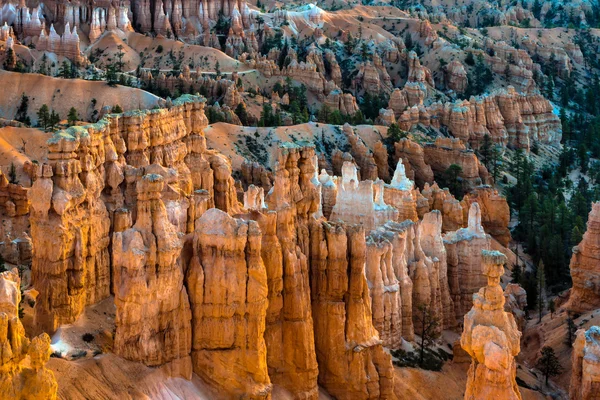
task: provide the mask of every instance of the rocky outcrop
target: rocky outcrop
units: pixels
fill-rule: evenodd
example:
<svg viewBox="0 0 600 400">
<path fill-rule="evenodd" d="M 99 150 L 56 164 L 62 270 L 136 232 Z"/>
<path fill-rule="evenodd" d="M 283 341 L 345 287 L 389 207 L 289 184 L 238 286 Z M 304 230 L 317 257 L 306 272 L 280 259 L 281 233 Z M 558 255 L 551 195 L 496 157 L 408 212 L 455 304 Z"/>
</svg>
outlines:
<svg viewBox="0 0 600 400">
<path fill-rule="evenodd" d="M 449 289 L 454 305 L 456 321 L 461 321 L 463 317 L 471 308 L 473 300 L 473 295 L 481 287 L 485 285 L 486 279 L 483 261 L 481 257 L 482 251 L 490 249 L 490 239 L 485 233 L 481 224 L 481 213 L 478 203 L 473 203 L 470 208 L 467 228 L 462 228 L 456 231 L 447 233 L 444 237 L 444 243 L 447 254 Z"/>
<path fill-rule="evenodd" d="M 586 312 L 600 307 L 600 202 L 593 204 L 588 218 L 587 229 L 581 242 L 573 248 L 573 254 L 571 259 L 570 268 L 573 285 L 569 301 L 568 308 L 576 312 Z"/>
<path fill-rule="evenodd" d="M 5 261 L 15 265 L 27 265 L 31 263 L 32 255 L 32 244 L 30 236 L 29 221 L 30 202 L 28 198 L 28 194 L 29 188 L 24 187 L 17 183 L 10 183 L 5 174 L 0 170 L 0 215 L 2 222 L 0 225 L 0 254 Z"/>
<path fill-rule="evenodd" d="M 180 260 L 182 245 L 175 226 L 169 222 L 166 206 L 161 199 L 165 184 L 163 177 L 157 174 L 148 174 L 136 183 L 137 207 L 135 222 L 132 227 L 114 232 L 112 240 L 112 263 L 116 310 L 114 352 L 127 359 L 144 363 L 149 366 L 168 365 L 171 375 L 178 375 L 191 379 L 190 347 L 191 343 L 190 306 L 186 289 L 183 282 L 183 269 Z M 132 219 L 126 212 L 120 212 L 120 221 Z M 120 228 L 126 228 L 126 224 L 121 224 Z"/>
<path fill-rule="evenodd" d="M 45 51 L 54 53 L 58 56 L 63 56 L 67 58 L 77 65 L 84 65 L 87 61 L 86 57 L 80 52 L 80 41 L 76 26 L 71 30 L 68 22 L 64 29 L 64 34 L 61 36 L 56 32 L 52 24 L 48 36 L 43 29 L 36 43 L 36 49 L 40 51 Z"/>
<path fill-rule="evenodd" d="M 512 313 L 515 320 L 520 331 L 525 329 L 526 321 L 527 295 L 526 291 L 518 284 L 511 283 L 506 286 L 504 291 L 505 303 L 504 307 L 505 311 Z"/>
<path fill-rule="evenodd" d="M 217 209 L 210 209 L 196 221 L 195 232 L 189 243 L 193 251 L 188 266 L 186 279 L 192 313 L 192 356 L 194 371 L 212 385 L 232 395 L 252 399 L 270 399 L 271 386 L 267 366 L 267 349 L 264 336 L 268 300 L 267 272 L 261 256 L 261 230 L 257 222 L 235 219 Z"/>
<path fill-rule="evenodd" d="M 414 181 L 419 187 L 423 187 L 427 183 L 434 183 L 434 175 L 431 166 L 425 162 L 423 147 L 409 139 L 404 138 L 395 144 L 395 160 L 399 160 L 401 159 L 405 167 L 407 177 Z"/>
<path fill-rule="evenodd" d="M 404 165 L 401 158 L 397 164 L 397 166 L 390 184 L 384 184 L 384 199 L 385 203 L 390 205 L 397 209 L 399 214 L 398 219 L 399 221 L 403 221 L 409 219 L 416 222 L 419 218 L 417 207 L 417 195 L 414 186 L 414 182 L 407 178 Z"/>
<path fill-rule="evenodd" d="M 447 65 L 445 69 L 446 87 L 458 93 L 463 93 L 467 89 L 468 83 L 467 73 L 462 63 L 458 60 L 454 60 Z"/>
<path fill-rule="evenodd" d="M 464 327 L 461 339 L 461 347 L 468 352 L 472 359 L 471 365 L 469 370 L 465 398 L 470 400 L 498 398 L 520 400 L 521 396 L 516 381 L 516 363 L 515 358 L 520 351 L 520 340 L 521 334 L 518 330 L 512 314 L 504 311 L 504 298 L 502 289 L 500 285 L 500 279 L 504 272 L 504 265 L 506 258 L 502 253 L 495 251 L 482 251 L 482 269 L 488 283 L 473 296 L 473 307 L 464 318 Z"/>
<path fill-rule="evenodd" d="M 0 397 L 7 400 L 34 399 L 54 400 L 57 398 L 58 386 L 53 372 L 44 367 L 51 356 L 50 337 L 44 333 L 30 341 L 25 335 L 25 330 L 19 318 L 19 307 L 21 299 L 20 279 L 16 268 L 12 270 L 0 273 L 0 349 Z"/>
<path fill-rule="evenodd" d="M 379 335 L 372 322 L 370 297 L 365 272 L 365 264 L 367 256 L 364 230 L 359 226 L 315 222 L 311 226 L 311 293 L 313 314 L 315 329 L 315 345 L 319 367 L 319 383 L 332 395 L 340 399 L 396 399 L 393 389 L 393 369 L 390 355 L 384 351 Z"/>
<path fill-rule="evenodd" d="M 382 225 L 387 221 L 396 221 L 398 216 L 398 211 L 392 207 L 385 204 L 384 197 L 384 185 L 383 181 L 379 180 L 375 183 L 369 180 L 359 182 L 356 166 L 350 162 L 344 162 L 342 170 L 342 175 L 340 183 L 339 181 L 335 206 L 333 208 L 331 216 L 331 221 L 342 221 L 353 224 L 362 223 L 367 231 Z"/>
<path fill-rule="evenodd" d="M 569 396 L 571 400 L 592 400 L 597 396 L 600 385 L 600 327 L 593 326 L 586 331 L 583 329 L 577 330 L 576 339 L 573 346 L 572 359 L 572 371 Z"/>
<path fill-rule="evenodd" d="M 486 232 L 490 235 L 505 247 L 508 247 L 511 238 L 510 231 L 508 227 L 510 220 L 510 209 L 505 197 L 500 195 L 499 192 L 488 185 L 475 187 L 471 192 L 466 194 L 461 202 L 463 208 L 463 212 L 466 220 L 471 204 L 478 203 L 481 210 L 481 222 Z"/>
<path fill-rule="evenodd" d="M 488 183 L 489 177 L 487 170 L 479 161 L 473 150 L 467 149 L 464 143 L 457 139 L 438 137 L 434 143 L 428 143 L 423 146 L 424 156 L 431 168 L 438 176 L 442 176 L 451 164 L 460 165 L 461 169 L 459 176 L 463 188 L 466 192 L 483 183 Z"/>
<path fill-rule="evenodd" d="M 453 136 L 471 144 L 473 148 L 478 148 L 484 136 L 489 135 L 495 143 L 529 150 L 531 143 L 535 141 L 555 146 L 559 144 L 562 136 L 562 130 L 558 116 L 554 114 L 552 104 L 542 96 L 538 94 L 520 94 L 510 85 L 507 90 L 499 90 L 484 96 L 472 97 L 468 100 L 457 101 L 452 103 L 435 103 L 427 107 L 403 109 L 405 103 L 408 107 L 408 101 L 403 100 L 400 94 L 393 95 L 389 100 L 394 102 L 389 106 L 394 109 L 396 118 L 400 127 L 405 130 L 409 130 L 415 125 L 419 123 L 438 128 L 442 126 L 446 127 Z"/>
<path fill-rule="evenodd" d="M 408 58 L 408 81 L 426 84 L 433 88 L 435 86 L 432 73 L 429 69 L 421 65 L 418 55 L 414 51 L 410 51 Z"/>
</svg>

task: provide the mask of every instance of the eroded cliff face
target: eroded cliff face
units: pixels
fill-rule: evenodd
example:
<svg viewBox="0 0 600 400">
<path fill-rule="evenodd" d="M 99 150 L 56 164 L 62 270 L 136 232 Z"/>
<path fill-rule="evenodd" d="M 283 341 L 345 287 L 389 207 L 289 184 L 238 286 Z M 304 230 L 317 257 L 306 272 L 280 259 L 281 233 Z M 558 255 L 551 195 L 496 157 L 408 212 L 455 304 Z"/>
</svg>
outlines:
<svg viewBox="0 0 600 400">
<path fill-rule="evenodd" d="M 18 308 L 21 300 L 20 281 L 17 269 L 0 273 L 0 398 L 10 400 L 33 399 L 53 400 L 57 398 L 58 386 L 52 371 L 48 370 L 45 366 L 51 355 L 50 338 L 46 333 L 34 338 L 30 341 L 25 335 L 25 330 L 18 316 Z M 28 362 L 24 362 L 28 356 Z"/>
<path fill-rule="evenodd" d="M 573 346 L 572 359 L 572 371 L 569 395 L 571 400 L 593 400 L 599 392 L 600 388 L 600 326 L 593 326 L 586 331 L 583 329 L 577 330 L 576 339 Z"/>
<path fill-rule="evenodd" d="M 484 273 L 487 279 L 487 285 L 479 290 L 473 297 L 473 307 L 464 318 L 464 328 L 461 338 L 461 347 L 468 352 L 472 359 L 469 371 L 465 399 L 487 399 L 496 398 L 520 400 L 521 396 L 516 381 L 516 363 L 515 358 L 520 351 L 520 334 L 512 314 L 504 311 L 504 297 L 499 278 L 504 274 L 504 264 L 507 258 L 500 252 L 483 250 L 482 255 Z"/>
<path fill-rule="evenodd" d="M 573 248 L 573 253 L 570 265 L 571 275 L 573 282 L 568 308 L 577 312 L 586 312 L 600 307 L 600 203 L 594 203 L 588 218 L 587 229 L 581 242 L 577 246 Z"/>
</svg>

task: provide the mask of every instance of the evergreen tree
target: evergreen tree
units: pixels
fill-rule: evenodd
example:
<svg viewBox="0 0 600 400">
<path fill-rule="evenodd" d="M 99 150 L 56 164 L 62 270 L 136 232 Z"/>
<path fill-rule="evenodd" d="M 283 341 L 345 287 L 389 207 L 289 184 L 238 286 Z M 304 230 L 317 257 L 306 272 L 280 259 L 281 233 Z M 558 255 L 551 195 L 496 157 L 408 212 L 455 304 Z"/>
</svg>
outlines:
<svg viewBox="0 0 600 400">
<path fill-rule="evenodd" d="M 550 299 L 548 302 L 548 310 L 550 311 L 551 315 L 551 319 L 553 318 L 553 314 L 556 310 L 556 308 L 555 304 L 554 299 Z"/>
<path fill-rule="evenodd" d="M 124 65 L 123 58 L 125 54 L 122 50 L 124 49 L 123 45 L 118 45 L 117 47 L 118 51 L 116 54 L 118 61 L 116 64 L 116 69 L 117 71 L 122 73 L 123 71 Z"/>
<path fill-rule="evenodd" d="M 17 176 L 16 167 L 13 161 L 11 163 L 8 175 L 9 181 L 9 183 L 14 184 L 18 184 L 18 180 Z"/>
<path fill-rule="evenodd" d="M 38 124 L 46 130 L 48 126 L 50 117 L 50 112 L 48 106 L 45 104 L 43 104 L 37 113 L 38 119 Z"/>
<path fill-rule="evenodd" d="M 457 164 L 451 164 L 444 173 L 444 180 L 448 187 L 450 191 L 457 199 L 462 198 L 462 185 L 459 179 L 459 176 L 462 172 L 462 167 Z"/>
<path fill-rule="evenodd" d="M 38 73 L 45 75 L 48 75 L 49 71 L 48 72 L 47 60 L 47 56 L 45 52 L 42 57 L 38 71 Z"/>
<path fill-rule="evenodd" d="M 74 107 L 71 107 L 68 113 L 67 119 L 69 124 L 70 125 L 74 125 L 79 119 L 79 117 L 77 111 Z"/>
<path fill-rule="evenodd" d="M 488 170 L 490 169 L 490 163 L 489 165 L 492 146 L 492 141 L 489 134 L 486 133 L 483 138 L 482 143 L 479 149 L 479 152 L 481 156 L 481 160 Z"/>
<path fill-rule="evenodd" d="M 237 105 L 235 112 L 243 126 L 247 126 L 248 124 L 248 114 L 244 103 L 242 102 Z"/>
<path fill-rule="evenodd" d="M 420 303 L 417 307 L 417 311 L 415 317 L 415 333 L 419 334 L 420 338 L 419 345 L 419 364 L 422 368 L 424 357 L 424 350 L 429 347 L 434 343 L 435 339 L 439 337 L 439 329 L 440 322 L 429 306 Z"/>
<path fill-rule="evenodd" d="M 60 117 L 58 113 L 53 110 L 52 109 L 48 122 L 49 126 L 53 131 L 56 126 L 56 125 L 60 123 Z"/>
<path fill-rule="evenodd" d="M 565 339 L 567 346 L 572 347 L 574 339 L 575 339 L 575 334 L 577 330 L 577 326 L 575 324 L 571 311 L 567 311 L 567 318 L 565 322 L 566 322 L 567 328 L 567 335 Z"/>
<path fill-rule="evenodd" d="M 27 96 L 23 93 L 21 99 L 21 101 L 18 108 L 15 116 L 15 120 L 16 120 L 23 123 L 28 126 L 32 125 L 31 124 L 31 121 L 28 115 L 27 116 L 28 113 L 29 97 Z"/>
<path fill-rule="evenodd" d="M 68 61 L 64 60 L 62 63 L 60 68 L 59 69 L 59 75 L 61 78 L 68 79 L 72 76 L 71 67 Z"/>
<path fill-rule="evenodd" d="M 544 269 L 545 269 L 543 261 L 540 260 L 538 264 L 536 276 L 538 292 L 538 298 L 537 305 L 539 318 L 538 319 L 538 323 L 541 322 L 543 309 L 545 304 L 544 301 L 545 277 L 545 273 Z"/>
<path fill-rule="evenodd" d="M 7 54 L 6 58 L 4 62 L 4 69 L 8 71 L 13 71 L 14 69 L 14 65 L 16 65 L 16 61 L 15 54 L 13 49 L 9 48 Z"/>
<path fill-rule="evenodd" d="M 111 63 L 107 67 L 106 73 L 106 77 L 108 85 L 112 86 L 116 86 L 119 81 L 115 65 Z"/>
<path fill-rule="evenodd" d="M 537 360 L 536 367 L 543 373 L 545 377 L 545 382 L 547 386 L 549 377 L 559 375 L 563 370 L 563 369 L 559 360 L 556 356 L 552 347 L 548 346 L 544 346 L 541 351 L 541 357 Z"/>
<path fill-rule="evenodd" d="M 111 113 L 115 114 L 119 114 L 123 113 L 123 110 L 119 104 L 117 104 L 112 108 Z"/>
</svg>

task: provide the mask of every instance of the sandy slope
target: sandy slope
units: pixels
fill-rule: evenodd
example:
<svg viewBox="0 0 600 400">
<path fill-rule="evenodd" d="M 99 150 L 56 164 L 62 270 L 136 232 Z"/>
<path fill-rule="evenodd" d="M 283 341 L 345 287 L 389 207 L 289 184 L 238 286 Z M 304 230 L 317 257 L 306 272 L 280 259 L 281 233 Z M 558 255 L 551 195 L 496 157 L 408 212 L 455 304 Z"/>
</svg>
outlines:
<svg viewBox="0 0 600 400">
<path fill-rule="evenodd" d="M 188 44 L 163 37 L 152 37 L 133 32 L 122 33 L 106 32 L 99 40 L 86 50 L 86 55 L 95 54 L 98 48 L 102 54 L 96 63 L 105 65 L 116 60 L 117 46 L 123 45 L 123 60 L 126 70 L 135 70 L 139 64 L 142 68 L 170 70 L 178 64 L 182 67 L 187 64 L 194 71 L 197 67 L 206 72 L 214 72 L 218 60 L 221 72 L 246 71 L 251 70 L 248 66 L 230 57 L 221 51 L 210 47 Z M 158 52 L 160 46 L 162 47 L 162 51 Z"/>
<path fill-rule="evenodd" d="M 153 108 L 158 103 L 159 97 L 142 90 L 123 86 L 111 87 L 101 81 L 87 81 L 79 79 L 66 79 L 54 78 L 38 74 L 21 74 L 1 70 L 0 75 L 0 86 L 2 90 L 2 96 L 0 100 L 0 116 L 12 120 L 20 103 L 22 94 L 26 93 L 29 97 L 29 104 L 28 113 L 33 123 L 37 121 L 36 113 L 43 104 L 47 104 L 49 108 L 57 111 L 62 118 L 66 118 L 70 108 L 75 107 L 81 117 L 90 118 L 94 110 L 99 110 L 104 106 L 113 106 L 118 103 L 124 110 Z M 92 98 L 97 100 L 95 109 L 92 104 Z"/>
<path fill-rule="evenodd" d="M 252 127 L 244 127 L 223 123 L 219 123 L 208 126 L 205 130 L 208 147 L 215 149 L 229 157 L 232 161 L 234 169 L 238 169 L 245 158 L 254 161 L 262 161 L 256 156 L 262 154 L 267 161 L 264 165 L 271 166 L 279 143 L 286 142 L 293 142 L 300 143 L 304 141 L 315 142 L 319 153 L 324 139 L 330 147 L 326 154 L 330 154 L 337 148 L 347 152 L 347 140 L 340 126 L 310 122 L 305 124 L 290 126 L 260 128 Z M 371 149 L 377 141 L 386 136 L 387 127 L 362 125 L 354 127 L 358 133 Z"/>
<path fill-rule="evenodd" d="M 25 161 L 31 161 L 36 160 L 41 163 L 46 161 L 48 152 L 46 144 L 47 140 L 52 134 L 36 129 L 32 128 L 0 127 L 0 162 L 3 172 L 7 172 L 12 162 L 16 165 L 19 183 L 25 186 L 29 186 L 29 178 L 23 173 L 22 166 Z"/>
</svg>

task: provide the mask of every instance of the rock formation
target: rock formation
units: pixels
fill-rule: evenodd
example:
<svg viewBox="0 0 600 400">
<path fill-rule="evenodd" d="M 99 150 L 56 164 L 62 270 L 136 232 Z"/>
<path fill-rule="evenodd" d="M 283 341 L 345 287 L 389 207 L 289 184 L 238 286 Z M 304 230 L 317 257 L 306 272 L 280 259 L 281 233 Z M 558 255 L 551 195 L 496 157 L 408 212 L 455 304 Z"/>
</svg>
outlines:
<svg viewBox="0 0 600 400">
<path fill-rule="evenodd" d="M 573 285 L 568 305 L 569 309 L 578 312 L 586 312 L 600 307 L 600 202 L 592 204 L 592 209 L 588 217 L 587 228 L 582 240 L 578 245 L 574 247 L 570 265 L 571 276 L 573 281 Z"/>
<path fill-rule="evenodd" d="M 463 93 L 467 88 L 468 82 L 467 73 L 464 67 L 460 61 L 454 60 L 447 65 L 445 70 L 446 76 L 446 85 L 448 89 L 453 90 L 458 93 Z"/>
<path fill-rule="evenodd" d="M 600 389 L 600 327 L 593 326 L 586 331 L 583 329 L 578 330 L 572 353 L 572 371 L 569 396 L 571 400 L 592 400 L 597 397 Z"/>
<path fill-rule="evenodd" d="M 193 254 L 189 263 L 186 278 L 192 312 L 192 356 L 194 371 L 212 385 L 236 396 L 254 399 L 270 398 L 271 386 L 267 368 L 267 349 L 264 337 L 267 308 L 267 272 L 261 256 L 261 231 L 257 222 L 237 220 L 217 209 L 209 209 L 196 222 L 194 237 L 190 240 Z"/>
<path fill-rule="evenodd" d="M 487 280 L 487 285 L 473 295 L 473 308 L 464 318 L 464 328 L 461 338 L 461 347 L 468 352 L 472 359 L 471 365 L 469 370 L 465 398 L 469 400 L 498 398 L 520 400 L 521 396 L 516 381 L 516 363 L 515 358 L 520 351 L 520 340 L 521 334 L 518 330 L 512 314 L 504 311 L 504 296 L 500 283 L 500 279 L 504 272 L 504 265 L 506 258 L 502 253 L 495 251 L 482 251 L 482 258 L 483 263 L 482 268 Z"/>
<path fill-rule="evenodd" d="M 411 106 L 410 102 L 401 91 L 394 92 L 390 98 L 390 108 L 394 109 L 396 119 L 400 127 L 405 130 L 409 130 L 415 125 L 419 123 L 436 127 L 445 126 L 453 136 L 471 144 L 474 148 L 478 148 L 484 136 L 488 134 L 494 142 L 501 144 L 529 150 L 530 144 L 534 141 L 556 146 L 561 141 L 562 131 L 558 116 L 554 114 L 552 104 L 542 96 L 538 94 L 520 94 L 510 85 L 507 90 L 497 90 L 488 95 L 476 97 L 472 97 L 468 100 L 444 103 L 434 103 L 427 107 L 404 109 Z M 406 91 L 409 84 L 402 91 Z"/>
<path fill-rule="evenodd" d="M 165 205 L 160 197 L 165 185 L 163 177 L 157 174 L 148 174 L 136 183 L 137 209 L 135 224 L 129 228 L 131 217 L 128 212 L 119 210 L 120 231 L 115 231 L 112 240 L 112 264 L 116 311 L 116 329 L 114 347 L 114 352 L 124 358 L 154 366 L 167 364 L 171 374 L 191 378 L 190 347 L 191 343 L 190 312 L 190 303 L 183 281 L 183 269 L 180 260 L 182 244 L 175 227 L 169 220 Z"/>
<path fill-rule="evenodd" d="M 313 315 L 315 328 L 315 345 L 319 367 L 319 383 L 330 393 L 338 399 L 396 399 L 393 389 L 393 369 L 390 356 L 384 351 L 377 331 L 373 326 L 371 314 L 371 304 L 365 272 L 367 253 L 363 227 L 314 222 L 311 226 L 311 291 Z"/>
<path fill-rule="evenodd" d="M 0 273 L 0 349 L 0 397 L 7 400 L 34 399 L 54 400 L 57 398 L 58 386 L 53 372 L 44 367 L 51 355 L 50 338 L 45 332 L 31 341 L 25 336 L 25 330 L 19 318 L 19 307 L 21 299 L 20 279 L 16 268 L 12 270 Z M 29 355 L 28 363 L 24 362 Z"/>
<path fill-rule="evenodd" d="M 465 216 L 466 217 L 471 204 L 475 202 L 479 204 L 481 211 L 481 222 L 486 232 L 496 239 L 503 246 L 507 247 L 511 239 L 510 231 L 508 227 L 510 220 L 510 209 L 505 197 L 501 196 L 497 191 L 488 185 L 475 187 L 471 192 L 466 194 L 461 202 Z"/>
<path fill-rule="evenodd" d="M 454 232 L 447 233 L 444 237 L 444 243 L 447 253 L 448 273 L 449 289 L 454 304 L 456 320 L 460 321 L 465 314 L 471 309 L 473 295 L 481 287 L 485 285 L 486 279 L 484 264 L 481 257 L 482 251 L 490 249 L 490 239 L 485 233 L 481 224 L 481 212 L 478 203 L 473 203 L 469 209 L 468 228 L 462 228 Z"/>
<path fill-rule="evenodd" d="M 362 223 L 367 231 L 384 224 L 387 221 L 397 221 L 398 211 L 392 207 L 385 204 L 384 197 L 384 185 L 382 180 L 375 183 L 371 181 L 359 181 L 357 175 L 357 170 L 355 165 L 349 162 L 344 162 L 342 170 L 341 182 L 339 183 L 335 206 L 333 208 L 331 216 L 331 221 L 336 221 L 340 220 L 351 224 Z"/>
</svg>

